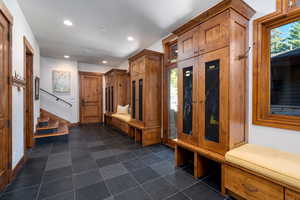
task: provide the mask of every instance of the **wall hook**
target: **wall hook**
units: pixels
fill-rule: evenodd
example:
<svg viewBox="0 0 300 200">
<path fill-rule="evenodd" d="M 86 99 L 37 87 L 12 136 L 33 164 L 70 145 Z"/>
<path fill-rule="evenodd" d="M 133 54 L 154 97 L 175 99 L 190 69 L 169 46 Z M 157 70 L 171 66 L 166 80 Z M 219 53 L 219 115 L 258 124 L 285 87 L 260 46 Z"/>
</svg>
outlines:
<svg viewBox="0 0 300 200">
<path fill-rule="evenodd" d="M 23 79 L 22 79 L 20 75 L 19 75 L 15 72 L 14 76 L 12 78 L 12 85 L 16 87 L 17 87 L 18 91 L 22 90 L 21 89 L 21 88 L 25 88 L 26 86 L 26 81 Z"/>
<path fill-rule="evenodd" d="M 239 60 L 243 59 L 248 58 L 249 53 L 251 49 L 251 47 L 248 47 L 248 48 L 244 54 L 238 56 L 238 60 Z"/>
</svg>

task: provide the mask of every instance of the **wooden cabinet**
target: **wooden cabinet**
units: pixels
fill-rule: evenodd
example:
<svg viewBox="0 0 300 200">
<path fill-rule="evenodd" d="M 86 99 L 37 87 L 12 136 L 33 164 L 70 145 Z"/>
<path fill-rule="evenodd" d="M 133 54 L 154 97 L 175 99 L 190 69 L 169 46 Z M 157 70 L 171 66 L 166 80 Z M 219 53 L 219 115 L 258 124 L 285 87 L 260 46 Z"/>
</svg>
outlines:
<svg viewBox="0 0 300 200">
<path fill-rule="evenodd" d="M 124 70 L 113 69 L 111 70 L 105 74 L 105 84 L 106 82 L 105 91 L 105 99 L 106 103 L 105 104 L 105 108 L 107 113 L 115 113 L 117 110 L 117 106 L 120 105 L 124 105 L 122 106 L 129 104 L 130 100 L 129 99 L 130 94 L 129 81 L 129 74 Z"/>
<path fill-rule="evenodd" d="M 179 46 L 179 58 L 193 57 L 183 61 L 180 59 L 178 65 L 180 70 L 179 81 L 179 115 L 178 130 L 179 134 L 178 139 L 184 142 L 195 145 L 201 148 L 223 155 L 229 150 L 244 143 L 246 138 L 245 133 L 246 82 L 246 68 L 247 68 L 245 56 L 248 48 L 248 24 L 249 18 L 242 15 L 234 9 L 225 9 L 192 29 L 178 36 Z M 189 87 L 191 92 L 186 92 L 184 79 L 185 73 L 191 73 L 194 80 L 189 82 L 194 84 Z M 194 48 L 193 55 L 191 50 L 187 51 L 182 51 L 185 40 L 190 40 L 188 47 Z M 191 128 L 190 132 L 184 131 L 184 124 L 186 120 Z M 240 6 L 247 7 L 245 3 L 241 1 L 236 1 Z M 189 104 L 185 107 L 184 99 L 189 100 Z M 192 115 L 187 115 L 184 113 L 192 113 Z M 206 11 L 210 14 L 213 12 Z"/>
<path fill-rule="evenodd" d="M 129 59 L 130 67 L 130 78 L 131 98 L 130 96 L 131 104 L 131 108 L 132 126 L 140 130 L 132 130 L 136 133 L 141 134 L 141 141 L 145 144 L 149 145 L 151 144 L 160 142 L 160 138 L 161 132 L 160 133 L 161 120 L 161 93 L 162 59 L 162 54 L 160 53 L 148 50 L 143 50 L 143 51 Z M 154 140 L 149 142 L 149 140 L 145 141 L 147 138 Z"/>
</svg>

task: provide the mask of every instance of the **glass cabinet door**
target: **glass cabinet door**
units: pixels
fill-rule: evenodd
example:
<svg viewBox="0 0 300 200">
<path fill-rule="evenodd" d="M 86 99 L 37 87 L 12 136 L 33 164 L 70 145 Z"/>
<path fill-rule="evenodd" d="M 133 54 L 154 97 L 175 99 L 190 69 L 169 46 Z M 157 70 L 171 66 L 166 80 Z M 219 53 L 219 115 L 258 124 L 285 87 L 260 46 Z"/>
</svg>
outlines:
<svg viewBox="0 0 300 200">
<path fill-rule="evenodd" d="M 177 124 L 178 132 L 178 139 L 185 142 L 195 145 L 198 145 L 199 141 L 198 124 L 197 117 L 199 113 L 198 111 L 197 92 L 197 65 L 196 60 L 197 59 L 194 58 L 178 63 L 178 94 L 178 126 Z"/>
<path fill-rule="evenodd" d="M 136 113 L 136 81 L 134 81 L 136 80 L 132 81 L 132 101 L 131 99 L 132 103 L 132 109 L 131 114 L 133 119 L 135 119 Z"/>
<path fill-rule="evenodd" d="M 183 71 L 183 133 L 190 135 L 192 134 L 192 130 L 193 118 L 192 120 L 193 112 L 193 70 L 193 66 L 189 66 L 191 67 L 184 68 Z"/>
<path fill-rule="evenodd" d="M 178 70 L 177 68 L 173 68 L 168 71 L 168 139 L 173 139 L 177 138 L 177 123 L 178 103 Z"/>
<path fill-rule="evenodd" d="M 289 0 L 287 1 L 288 3 L 288 9 L 290 10 L 299 9 L 300 7 L 300 0 Z"/>
<path fill-rule="evenodd" d="M 137 118 L 141 121 L 143 121 L 143 79 L 139 79 L 139 118 Z"/>
<path fill-rule="evenodd" d="M 200 115 L 199 120 L 201 137 L 200 138 L 200 146 L 219 153 L 224 153 L 226 148 L 228 132 L 228 75 L 229 71 L 228 66 L 228 47 L 223 49 L 218 50 L 205 54 L 199 58 L 200 63 L 199 68 L 200 80 L 199 80 L 201 87 L 199 87 L 199 105 Z"/>
</svg>

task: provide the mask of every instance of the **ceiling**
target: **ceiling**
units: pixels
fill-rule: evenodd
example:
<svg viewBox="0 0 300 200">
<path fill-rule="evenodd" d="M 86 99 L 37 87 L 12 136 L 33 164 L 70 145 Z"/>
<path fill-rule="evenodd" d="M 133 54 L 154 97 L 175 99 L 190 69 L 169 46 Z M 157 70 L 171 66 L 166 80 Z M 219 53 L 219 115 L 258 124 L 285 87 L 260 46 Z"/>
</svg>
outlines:
<svg viewBox="0 0 300 200">
<path fill-rule="evenodd" d="M 78 60 L 80 62 L 94 64 L 98 64 L 103 60 L 108 60 L 107 65 L 114 66 L 118 66 L 128 58 L 128 56 L 144 48 L 148 47 L 200 12 L 207 9 L 221 0 L 18 0 L 26 18 L 33 31 L 40 46 L 41 55 L 57 58 L 63 58 L 64 55 L 70 55 L 70 59 Z M 63 24 L 63 20 L 70 20 L 74 23 L 72 27 L 68 27 Z M 132 36 L 134 41 L 127 41 L 127 36 Z"/>
</svg>

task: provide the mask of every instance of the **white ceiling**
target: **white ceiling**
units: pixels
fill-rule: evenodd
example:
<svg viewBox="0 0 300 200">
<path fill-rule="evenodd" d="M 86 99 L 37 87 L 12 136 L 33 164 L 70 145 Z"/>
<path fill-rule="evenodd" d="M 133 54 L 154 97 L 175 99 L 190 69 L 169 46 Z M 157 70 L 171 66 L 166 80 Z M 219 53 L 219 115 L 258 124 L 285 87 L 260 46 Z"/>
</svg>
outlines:
<svg viewBox="0 0 300 200">
<path fill-rule="evenodd" d="M 200 12 L 221 1 L 219 0 L 18 0 L 19 3 L 33 31 L 40 46 L 41 55 L 57 58 L 62 58 L 66 54 L 71 56 L 71 58 L 85 63 L 98 64 L 102 60 L 107 60 L 109 66 L 117 66 L 124 61 L 133 53 L 149 46 Z M 68 19 L 73 22 L 74 26 L 68 27 L 63 24 L 64 19 Z M 133 36 L 135 40 L 132 42 L 127 41 L 127 36 Z"/>
</svg>

